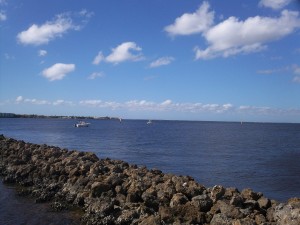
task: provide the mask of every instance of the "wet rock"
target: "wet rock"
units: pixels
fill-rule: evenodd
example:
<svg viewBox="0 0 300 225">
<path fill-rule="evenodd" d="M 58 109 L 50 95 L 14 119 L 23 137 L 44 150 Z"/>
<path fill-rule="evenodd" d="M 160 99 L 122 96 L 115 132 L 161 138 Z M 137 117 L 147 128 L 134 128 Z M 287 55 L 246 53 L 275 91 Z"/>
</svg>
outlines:
<svg viewBox="0 0 300 225">
<path fill-rule="evenodd" d="M 68 208 L 67 204 L 66 204 L 62 202 L 54 201 L 56 202 L 51 203 L 51 205 L 50 205 L 53 210 L 57 212 L 68 209 Z"/>
<path fill-rule="evenodd" d="M 156 169 L 149 170 L 143 166 L 131 165 L 120 160 L 100 159 L 93 153 L 74 151 L 70 151 L 52 146 L 31 144 L 5 137 L 0 134 L 0 171 L 3 181 L 16 184 L 20 194 L 32 197 L 38 202 L 50 202 L 54 211 L 61 211 L 73 206 L 81 207 L 85 212 L 82 218 L 83 224 L 199 224 L 206 225 L 210 224 L 251 225 L 263 225 L 300 224 L 300 198 L 294 198 L 282 204 L 264 197 L 262 193 L 256 193 L 249 189 L 244 189 L 241 193 L 235 188 L 225 188 L 219 185 L 207 189 L 189 176 L 176 176 L 172 174 L 165 174 Z"/>
</svg>

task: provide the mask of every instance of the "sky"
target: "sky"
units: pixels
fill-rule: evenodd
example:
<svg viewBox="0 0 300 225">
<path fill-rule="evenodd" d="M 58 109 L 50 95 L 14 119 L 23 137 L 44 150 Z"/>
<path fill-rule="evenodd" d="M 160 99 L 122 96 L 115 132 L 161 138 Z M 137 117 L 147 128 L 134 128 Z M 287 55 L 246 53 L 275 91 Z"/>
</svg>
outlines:
<svg viewBox="0 0 300 225">
<path fill-rule="evenodd" d="M 23 114 L 33 114 L 74 116 L 114 116 L 131 119 L 148 119 L 222 121 L 281 122 L 300 123 L 300 0 L 232 0 L 226 1 L 212 0 L 208 1 L 190 0 L 102 0 L 77 1 L 71 0 L 0 0 L 0 112 Z"/>
</svg>

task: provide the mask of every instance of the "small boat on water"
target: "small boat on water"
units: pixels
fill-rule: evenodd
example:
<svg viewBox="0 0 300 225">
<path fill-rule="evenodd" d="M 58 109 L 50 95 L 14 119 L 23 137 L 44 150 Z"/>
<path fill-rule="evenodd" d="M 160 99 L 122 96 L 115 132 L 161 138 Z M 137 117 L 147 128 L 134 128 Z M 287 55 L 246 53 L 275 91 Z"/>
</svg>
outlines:
<svg viewBox="0 0 300 225">
<path fill-rule="evenodd" d="M 152 121 L 150 119 L 147 123 L 148 125 L 152 124 Z"/>
<path fill-rule="evenodd" d="M 78 127 L 87 127 L 91 124 L 83 121 L 80 121 L 73 126 Z"/>
</svg>

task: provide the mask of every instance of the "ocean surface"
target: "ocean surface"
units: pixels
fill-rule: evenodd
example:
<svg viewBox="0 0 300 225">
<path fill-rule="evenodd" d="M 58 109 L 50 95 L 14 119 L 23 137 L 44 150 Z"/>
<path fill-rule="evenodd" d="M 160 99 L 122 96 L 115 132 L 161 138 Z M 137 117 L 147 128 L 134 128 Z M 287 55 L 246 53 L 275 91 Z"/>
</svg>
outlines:
<svg viewBox="0 0 300 225">
<path fill-rule="evenodd" d="M 163 121 L 154 121 L 149 126 L 145 120 L 123 120 L 121 124 L 118 120 L 85 120 L 92 124 L 86 128 L 75 128 L 74 124 L 78 121 L 69 119 L 0 119 L 0 134 L 20 140 L 40 144 L 45 144 L 57 146 L 71 150 L 90 151 L 95 152 L 101 158 L 121 159 L 130 163 L 159 169 L 166 173 L 191 176 L 198 182 L 208 187 L 218 184 L 228 187 L 236 187 L 240 190 L 249 187 L 255 191 L 264 193 L 266 197 L 284 202 L 291 197 L 300 197 L 300 124 L 252 123 L 218 122 Z M 7 188 L 2 185 L 0 189 Z M 0 201 L 4 201 L 1 196 Z"/>
</svg>

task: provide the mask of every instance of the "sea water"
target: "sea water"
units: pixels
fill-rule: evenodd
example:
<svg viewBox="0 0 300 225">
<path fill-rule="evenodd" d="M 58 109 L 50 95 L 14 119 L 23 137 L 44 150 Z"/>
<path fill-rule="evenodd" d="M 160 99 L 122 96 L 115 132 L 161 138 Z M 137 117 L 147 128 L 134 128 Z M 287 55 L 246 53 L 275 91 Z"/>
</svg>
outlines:
<svg viewBox="0 0 300 225">
<path fill-rule="evenodd" d="M 166 173 L 172 173 L 178 175 L 188 175 L 207 187 L 219 184 L 225 187 L 236 187 L 240 190 L 249 187 L 257 192 L 263 192 L 266 197 L 284 202 L 290 197 L 300 197 L 300 124 L 260 123 L 214 122 L 172 121 L 154 121 L 150 124 L 145 120 L 119 120 L 85 120 L 91 123 L 89 127 L 75 128 L 74 124 L 78 121 L 70 119 L 6 119 L 0 119 L 0 134 L 20 140 L 40 144 L 52 145 L 71 150 L 90 151 L 95 152 L 99 158 L 121 159 L 130 163 L 159 169 Z"/>
</svg>

